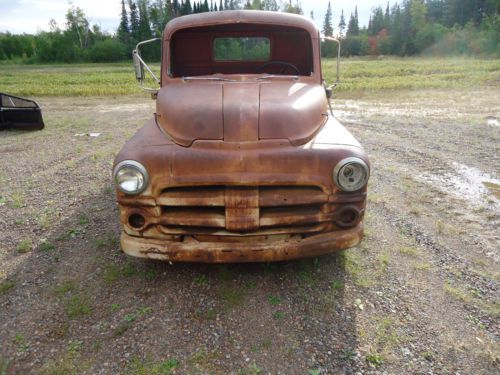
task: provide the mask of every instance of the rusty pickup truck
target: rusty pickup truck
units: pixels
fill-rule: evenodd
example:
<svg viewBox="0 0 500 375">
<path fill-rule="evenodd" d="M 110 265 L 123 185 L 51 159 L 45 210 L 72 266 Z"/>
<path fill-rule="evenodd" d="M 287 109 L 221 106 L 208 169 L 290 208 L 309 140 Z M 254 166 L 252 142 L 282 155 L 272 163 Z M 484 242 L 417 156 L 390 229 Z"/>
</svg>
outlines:
<svg viewBox="0 0 500 375">
<path fill-rule="evenodd" d="M 161 72 L 156 75 L 141 56 L 141 46 L 150 41 L 139 43 L 133 54 L 136 78 L 144 84 L 145 71 L 150 73 L 160 87 L 151 90 L 156 103 L 156 113 L 126 144 L 115 159 L 113 172 L 122 227 L 121 246 L 125 253 L 133 256 L 179 262 L 267 262 L 315 256 L 354 246 L 361 241 L 370 167 L 367 156 L 358 142 L 333 116 L 329 104 L 333 86 L 326 87 L 321 68 L 321 35 L 313 22 L 305 17 L 277 12 L 251 11 L 222 11 L 180 17 L 168 22 L 161 39 Z"/>
</svg>

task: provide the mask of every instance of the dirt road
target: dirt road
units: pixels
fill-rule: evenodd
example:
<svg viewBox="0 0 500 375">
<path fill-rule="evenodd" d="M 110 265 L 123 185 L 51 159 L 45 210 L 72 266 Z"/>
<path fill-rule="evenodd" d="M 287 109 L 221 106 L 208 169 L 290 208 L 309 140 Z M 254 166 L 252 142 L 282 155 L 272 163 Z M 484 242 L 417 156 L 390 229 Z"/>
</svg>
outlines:
<svg viewBox="0 0 500 375">
<path fill-rule="evenodd" d="M 41 98 L 47 128 L 40 132 L 0 132 L 0 374 L 403 374 L 493 374 L 499 372 L 499 297 L 500 201 L 500 90 L 472 91 L 407 91 L 360 95 L 357 99 L 335 101 L 335 114 L 358 137 L 370 155 L 373 164 L 366 221 L 366 238 L 359 247 L 333 255 L 299 261 L 274 264 L 232 265 L 169 264 L 128 258 L 120 252 L 118 242 L 119 228 L 111 176 L 112 157 L 153 111 L 153 102 L 145 98 Z"/>
</svg>

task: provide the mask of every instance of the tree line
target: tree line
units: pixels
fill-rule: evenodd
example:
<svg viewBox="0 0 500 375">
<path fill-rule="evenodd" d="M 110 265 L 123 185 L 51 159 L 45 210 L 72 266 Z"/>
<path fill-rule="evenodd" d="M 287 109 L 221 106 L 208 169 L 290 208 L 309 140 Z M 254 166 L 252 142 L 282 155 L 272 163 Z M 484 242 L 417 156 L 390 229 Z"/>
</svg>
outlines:
<svg viewBox="0 0 500 375">
<path fill-rule="evenodd" d="M 372 9 L 368 25 L 360 29 L 357 8 L 352 12 L 347 23 L 343 10 L 341 10 L 340 19 L 336 33 L 332 21 L 332 10 L 329 2 L 323 23 L 322 31 L 326 35 L 337 35 L 342 41 L 343 56 L 366 55 L 393 55 L 408 56 L 420 54 L 439 55 L 475 55 L 500 56 L 500 0 L 405 0 L 400 3 L 395 3 L 391 6 L 388 1 L 385 9 L 379 6 Z M 331 47 L 323 46 L 323 56 L 332 56 L 333 52 Z"/>
<path fill-rule="evenodd" d="M 336 36 L 342 40 L 342 55 L 350 56 L 390 54 L 397 55 L 438 54 L 460 54 L 500 56 L 500 2 L 496 0 L 404 0 L 400 3 L 387 4 L 385 8 L 379 6 L 372 9 L 368 25 L 360 28 L 357 5 L 347 18 L 341 9 L 339 25 L 333 25 L 334 8 L 328 3 L 322 27 L 322 34 L 329 36 Z M 231 9 L 249 9 L 279 11 L 303 14 L 300 0 L 122 0 L 120 23 L 114 35 L 102 31 L 98 24 L 92 25 L 82 9 L 72 6 L 67 12 L 65 25 L 59 25 L 52 19 L 49 24 L 49 31 L 40 31 L 36 35 L 0 33 L 0 59 L 19 62 L 101 62 L 122 61 L 130 58 L 130 51 L 137 42 L 160 36 L 166 24 L 175 17 L 194 13 L 213 12 Z M 323 43 L 322 56 L 333 56 L 337 51 L 332 44 Z M 146 57 L 159 58 L 158 46 L 145 51 Z M 309 17 L 314 18 L 312 11 Z"/>
</svg>

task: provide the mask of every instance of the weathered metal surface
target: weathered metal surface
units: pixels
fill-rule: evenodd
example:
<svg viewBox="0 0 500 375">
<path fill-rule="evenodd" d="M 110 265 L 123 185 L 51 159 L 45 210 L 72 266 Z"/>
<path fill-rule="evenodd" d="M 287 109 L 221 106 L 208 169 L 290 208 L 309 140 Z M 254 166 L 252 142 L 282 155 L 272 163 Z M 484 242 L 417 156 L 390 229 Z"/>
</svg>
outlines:
<svg viewBox="0 0 500 375">
<path fill-rule="evenodd" d="M 162 241 L 132 237 L 122 232 L 121 241 L 123 251 L 132 256 L 178 262 L 230 263 L 235 262 L 268 262 L 317 256 L 354 246 L 362 240 L 362 223 L 355 227 L 350 229 L 326 233 L 298 240 L 294 239 L 273 241 L 252 242 L 203 242 L 190 238 L 180 241 Z"/>
<path fill-rule="evenodd" d="M 321 78 L 318 32 L 313 23 L 301 17 L 264 12 L 220 12 L 179 18 L 168 24 L 164 34 L 162 86 L 158 94 L 156 115 L 129 141 L 116 158 L 115 165 L 124 160 L 139 161 L 149 172 L 149 184 L 141 194 L 132 197 L 117 190 L 123 232 L 121 241 L 123 250 L 129 255 L 173 261 L 222 262 L 273 261 L 317 255 L 353 246 L 362 239 L 362 223 L 366 202 L 366 187 L 354 193 L 343 193 L 333 182 L 332 173 L 336 164 L 347 157 L 357 157 L 368 163 L 367 156 L 352 135 L 327 113 L 327 101 Z M 262 75 L 248 73 L 261 63 L 235 62 L 219 63 L 204 55 L 207 41 L 226 34 L 239 36 L 252 35 L 274 36 L 273 59 L 277 57 L 290 59 L 299 70 L 299 76 L 256 80 Z M 195 73 L 210 77 L 207 81 L 183 79 L 176 70 L 180 60 L 187 63 Z M 173 50 L 187 55 L 180 57 L 171 54 Z M 302 58 L 305 49 L 309 60 Z"/>
</svg>

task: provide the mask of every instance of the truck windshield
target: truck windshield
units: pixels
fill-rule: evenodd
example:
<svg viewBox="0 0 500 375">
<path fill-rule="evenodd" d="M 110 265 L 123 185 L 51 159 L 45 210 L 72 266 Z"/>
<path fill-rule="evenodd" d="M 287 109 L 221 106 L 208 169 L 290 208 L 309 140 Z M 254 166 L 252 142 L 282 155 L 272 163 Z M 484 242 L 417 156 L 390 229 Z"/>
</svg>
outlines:
<svg viewBox="0 0 500 375">
<path fill-rule="evenodd" d="M 246 74 L 266 74 L 308 76 L 313 73 L 313 50 L 311 36 L 307 31 L 296 27 L 280 25 L 235 23 L 233 24 L 218 24 L 180 29 L 173 34 L 169 45 L 170 57 L 168 70 L 173 77 L 189 77 L 200 76 Z"/>
</svg>

